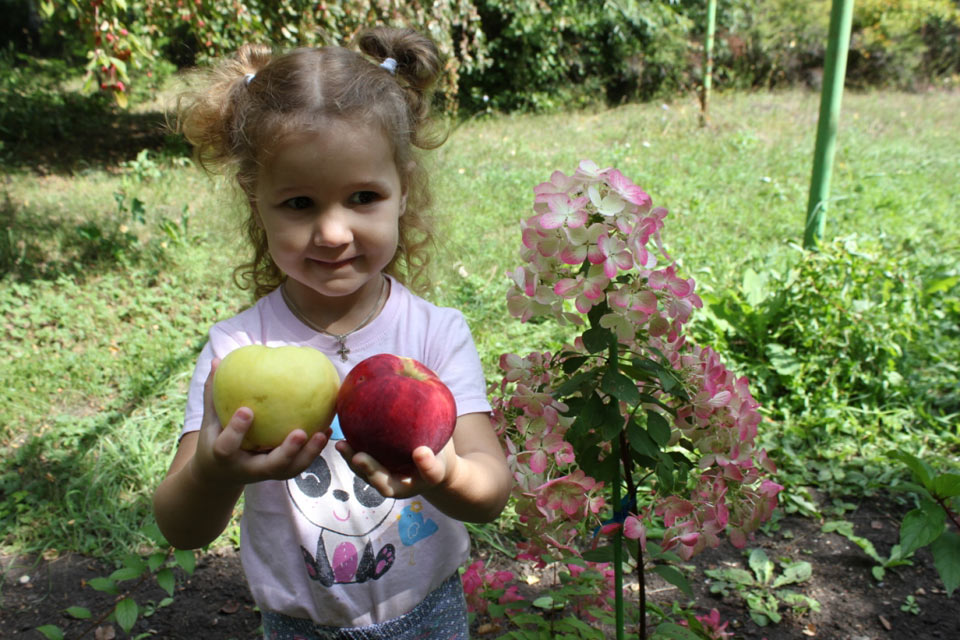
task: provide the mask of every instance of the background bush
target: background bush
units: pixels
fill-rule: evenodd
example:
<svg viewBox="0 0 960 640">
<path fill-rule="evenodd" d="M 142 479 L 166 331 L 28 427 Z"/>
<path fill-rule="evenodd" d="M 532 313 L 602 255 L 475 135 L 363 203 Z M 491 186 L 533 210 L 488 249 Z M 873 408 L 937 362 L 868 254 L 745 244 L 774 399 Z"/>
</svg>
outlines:
<svg viewBox="0 0 960 640">
<path fill-rule="evenodd" d="M 449 60 L 440 93 L 448 108 L 546 111 L 598 103 L 612 104 L 672 95 L 698 87 L 702 73 L 706 3 L 701 0 L 445 0 L 354 0 L 313 2 L 305 0 L 239 0 L 235 2 L 158 0 L 39 0 L 29 3 L 0 0 L 8 19 L 2 28 L 11 52 L 63 59 L 75 69 L 85 69 L 88 91 L 105 91 L 124 105 L 131 87 L 150 82 L 174 69 L 192 66 L 251 41 L 266 41 L 283 48 L 349 41 L 360 28 L 376 24 L 409 25 L 429 32 Z M 818 87 L 824 59 L 831 2 L 827 0 L 719 0 L 714 69 L 718 88 L 766 88 L 805 84 Z M 933 84 L 955 83 L 960 69 L 960 2 L 956 0 L 857 0 L 848 68 L 848 82 L 859 87 L 880 86 L 915 89 Z"/>
</svg>

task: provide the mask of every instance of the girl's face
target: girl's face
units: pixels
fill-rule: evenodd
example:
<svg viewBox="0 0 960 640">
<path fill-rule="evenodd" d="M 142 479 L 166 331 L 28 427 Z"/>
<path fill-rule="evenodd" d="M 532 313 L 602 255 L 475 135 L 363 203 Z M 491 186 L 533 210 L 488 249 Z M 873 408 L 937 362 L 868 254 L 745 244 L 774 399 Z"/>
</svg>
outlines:
<svg viewBox="0 0 960 640">
<path fill-rule="evenodd" d="M 381 287 L 380 273 L 394 257 L 398 241 L 398 222 L 405 205 L 405 194 L 389 141 L 378 128 L 333 118 L 322 130 L 287 136 L 273 145 L 258 173 L 254 206 L 266 234 L 270 256 L 288 277 L 287 289 L 304 312 L 318 308 L 343 311 L 353 306 L 370 308 Z"/>
</svg>

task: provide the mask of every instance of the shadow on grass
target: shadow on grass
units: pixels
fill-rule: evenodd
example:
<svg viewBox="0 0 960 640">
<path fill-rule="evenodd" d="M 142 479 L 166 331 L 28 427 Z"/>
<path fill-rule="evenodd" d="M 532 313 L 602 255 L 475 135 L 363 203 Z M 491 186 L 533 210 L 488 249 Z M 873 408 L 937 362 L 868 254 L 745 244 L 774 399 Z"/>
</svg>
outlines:
<svg viewBox="0 0 960 640">
<path fill-rule="evenodd" d="M 61 276 L 84 278 L 108 270 L 139 265 L 145 262 L 160 265 L 164 259 L 163 252 L 155 242 L 143 242 L 127 228 L 130 213 L 118 208 L 117 212 L 92 219 L 82 219 L 60 211 L 35 207 L 27 207 L 4 194 L 0 196 L 0 281 L 8 277 L 20 282 L 27 282 L 37 279 L 54 280 Z"/>
<path fill-rule="evenodd" d="M 89 169 L 108 168 L 136 158 L 138 152 L 144 149 L 176 154 L 187 154 L 186 147 L 167 131 L 165 114 L 158 112 L 136 113 L 123 110 L 111 102 L 109 97 L 99 94 L 91 95 L 41 88 L 27 92 L 16 87 L 0 90 L 0 169 L 7 171 L 31 171 L 43 175 L 52 174 L 69 175 Z"/>
</svg>

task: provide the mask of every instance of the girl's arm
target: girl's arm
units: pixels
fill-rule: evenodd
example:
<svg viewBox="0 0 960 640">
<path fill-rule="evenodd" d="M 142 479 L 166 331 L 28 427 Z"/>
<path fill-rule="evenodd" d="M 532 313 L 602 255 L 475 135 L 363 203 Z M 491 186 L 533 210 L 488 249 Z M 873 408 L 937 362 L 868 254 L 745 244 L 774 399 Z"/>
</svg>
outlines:
<svg viewBox="0 0 960 640">
<path fill-rule="evenodd" d="M 242 407 L 236 411 L 225 427 L 221 427 L 213 406 L 211 389 L 213 374 L 220 360 L 214 360 L 204 388 L 204 414 L 200 431 L 186 433 L 182 438 L 167 475 L 155 491 L 153 503 L 156 520 L 166 539 L 177 548 L 199 548 L 215 540 L 227 526 L 244 487 L 248 483 L 271 479 L 288 479 L 296 476 L 308 467 L 326 445 L 330 431 L 318 432 L 309 439 L 303 430 L 298 429 L 289 434 L 281 445 L 267 453 L 253 453 L 242 450 L 240 445 L 253 420 L 253 412 L 248 408 Z"/>
<path fill-rule="evenodd" d="M 354 452 L 345 441 L 339 441 L 336 446 L 359 475 L 386 497 L 400 498 L 422 495 L 445 514 L 458 520 L 472 522 L 488 522 L 497 518 L 506 503 L 513 485 L 513 480 L 502 449 L 487 413 L 472 413 L 458 417 L 453 437 L 436 456 L 427 446 L 418 447 L 413 454 L 413 460 L 419 472 L 419 478 L 392 475 L 368 454 Z"/>
</svg>

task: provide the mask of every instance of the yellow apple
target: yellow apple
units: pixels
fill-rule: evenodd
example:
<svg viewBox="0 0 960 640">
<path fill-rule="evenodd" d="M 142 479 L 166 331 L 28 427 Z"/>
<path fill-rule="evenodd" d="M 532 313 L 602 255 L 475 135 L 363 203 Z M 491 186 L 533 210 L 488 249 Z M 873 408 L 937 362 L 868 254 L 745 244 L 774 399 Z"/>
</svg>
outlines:
<svg viewBox="0 0 960 640">
<path fill-rule="evenodd" d="M 239 407 L 249 407 L 253 412 L 253 422 L 241 445 L 243 449 L 257 451 L 269 450 L 281 444 L 288 434 L 298 428 L 304 430 L 309 436 L 328 427 L 333 420 L 339 385 L 339 375 L 330 360 L 321 352 L 311 347 L 247 345 L 231 351 L 221 362 L 214 375 L 213 386 L 213 401 L 220 423 L 225 425 Z"/>
</svg>

